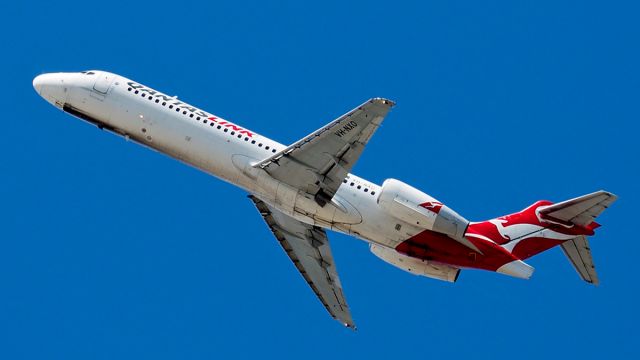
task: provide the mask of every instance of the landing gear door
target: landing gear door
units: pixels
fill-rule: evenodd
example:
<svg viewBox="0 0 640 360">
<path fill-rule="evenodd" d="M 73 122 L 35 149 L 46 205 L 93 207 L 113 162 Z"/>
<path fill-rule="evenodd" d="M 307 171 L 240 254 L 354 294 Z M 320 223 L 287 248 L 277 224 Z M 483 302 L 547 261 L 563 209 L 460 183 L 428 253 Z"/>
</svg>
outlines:
<svg viewBox="0 0 640 360">
<path fill-rule="evenodd" d="M 93 90 L 98 93 L 104 95 L 108 92 L 110 86 L 114 79 L 114 75 L 107 73 L 103 72 L 99 72 L 97 75 L 96 80 L 93 87 Z"/>
</svg>

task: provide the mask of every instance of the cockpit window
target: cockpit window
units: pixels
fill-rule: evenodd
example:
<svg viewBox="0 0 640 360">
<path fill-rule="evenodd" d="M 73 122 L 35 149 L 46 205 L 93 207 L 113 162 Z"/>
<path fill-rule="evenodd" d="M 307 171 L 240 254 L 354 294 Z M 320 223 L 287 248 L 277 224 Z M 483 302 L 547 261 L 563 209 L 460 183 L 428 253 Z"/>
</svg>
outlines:
<svg viewBox="0 0 640 360">
<path fill-rule="evenodd" d="M 81 71 L 80 73 L 87 75 L 93 75 L 96 74 L 92 71 Z"/>
</svg>

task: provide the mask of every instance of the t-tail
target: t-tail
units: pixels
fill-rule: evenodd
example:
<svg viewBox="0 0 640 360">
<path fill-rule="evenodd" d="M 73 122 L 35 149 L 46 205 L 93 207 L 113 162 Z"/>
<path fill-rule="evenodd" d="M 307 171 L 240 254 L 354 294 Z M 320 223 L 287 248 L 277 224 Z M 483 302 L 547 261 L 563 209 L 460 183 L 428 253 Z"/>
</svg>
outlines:
<svg viewBox="0 0 640 360">
<path fill-rule="evenodd" d="M 534 269 L 522 261 L 553 247 L 559 245 L 582 279 L 595 285 L 599 283 L 587 238 L 594 234 L 594 230 L 600 226 L 595 219 L 602 211 L 610 206 L 618 197 L 614 194 L 604 191 L 596 192 L 554 204 L 548 201 L 539 201 L 519 212 L 483 222 L 470 223 L 466 233 L 466 237 L 491 241 L 501 246 L 515 256 L 518 260 L 501 267 L 498 271 L 514 276 L 528 278 Z"/>
</svg>

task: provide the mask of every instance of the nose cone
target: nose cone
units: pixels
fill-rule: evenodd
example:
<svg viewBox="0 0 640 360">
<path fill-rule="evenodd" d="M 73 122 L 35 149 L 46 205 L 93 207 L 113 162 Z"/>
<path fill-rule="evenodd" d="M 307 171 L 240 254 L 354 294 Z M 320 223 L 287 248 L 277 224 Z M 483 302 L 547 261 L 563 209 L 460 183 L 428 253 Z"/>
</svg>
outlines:
<svg viewBox="0 0 640 360">
<path fill-rule="evenodd" d="M 61 74 L 47 73 L 48 74 L 43 74 L 36 76 L 33 80 L 33 85 L 35 89 L 38 93 L 42 95 L 42 89 L 45 87 L 55 86 L 58 85 L 62 85 L 63 81 Z"/>
<path fill-rule="evenodd" d="M 37 93 L 53 105 L 60 107 L 65 103 L 67 94 L 68 83 L 67 74 L 63 73 L 48 73 L 36 76 L 33 80 L 33 86 Z"/>
<path fill-rule="evenodd" d="M 38 75 L 40 76 L 36 76 L 33 80 L 33 86 L 37 93 L 40 94 L 43 81 L 44 75 Z"/>
</svg>

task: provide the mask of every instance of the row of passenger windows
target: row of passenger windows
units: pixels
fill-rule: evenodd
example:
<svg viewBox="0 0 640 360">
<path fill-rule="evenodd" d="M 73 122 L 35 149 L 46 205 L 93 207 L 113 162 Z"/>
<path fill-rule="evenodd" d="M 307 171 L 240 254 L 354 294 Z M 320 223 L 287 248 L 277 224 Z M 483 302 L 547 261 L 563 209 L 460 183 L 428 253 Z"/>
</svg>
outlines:
<svg viewBox="0 0 640 360">
<path fill-rule="evenodd" d="M 375 195 L 376 192 L 372 190 L 372 191 L 369 192 L 369 188 L 365 187 L 364 188 L 364 189 L 362 185 L 358 185 L 355 187 L 359 190 L 361 190 L 362 188 L 365 193 L 370 193 L 371 195 Z M 353 182 L 349 182 L 348 178 L 343 179 L 343 183 L 349 183 L 349 186 L 353 187 L 356 184 Z"/>
<path fill-rule="evenodd" d="M 202 118 L 201 116 L 196 116 L 192 113 L 183 110 L 181 114 L 186 115 L 189 113 L 189 118 L 194 118 L 198 121 L 202 120 L 204 124 L 208 123 L 212 127 L 216 126 L 215 122 L 210 121 L 206 118 Z M 146 97 L 150 100 L 153 100 L 153 97 L 135 89 L 134 94 L 140 93 L 142 97 Z M 217 125 L 217 130 L 223 130 L 226 134 L 230 129 L 221 125 Z M 276 153 L 277 150 L 267 145 L 263 147 L 266 150 L 271 150 L 272 153 Z M 242 133 L 238 133 L 237 136 L 238 139 L 242 139 L 243 137 Z M 235 136 L 236 132 L 234 131 L 230 131 L 230 136 Z M 160 99 L 156 98 L 154 103 L 160 104 Z M 243 141 L 248 142 L 250 138 L 245 136 Z M 180 112 L 180 107 L 175 106 L 176 112 Z M 174 105 L 169 104 L 168 108 L 173 110 Z M 264 146 L 261 142 L 256 145 L 261 148 Z M 161 104 L 162 106 L 166 106 L 167 102 L 163 101 Z M 256 140 L 251 140 L 251 144 L 256 144 Z M 127 91 L 131 92 L 133 90 L 130 86 Z"/>
</svg>

